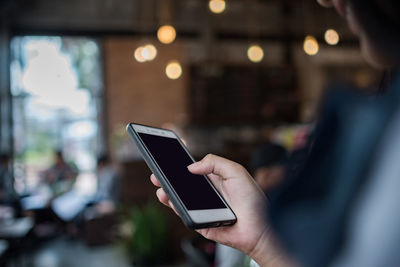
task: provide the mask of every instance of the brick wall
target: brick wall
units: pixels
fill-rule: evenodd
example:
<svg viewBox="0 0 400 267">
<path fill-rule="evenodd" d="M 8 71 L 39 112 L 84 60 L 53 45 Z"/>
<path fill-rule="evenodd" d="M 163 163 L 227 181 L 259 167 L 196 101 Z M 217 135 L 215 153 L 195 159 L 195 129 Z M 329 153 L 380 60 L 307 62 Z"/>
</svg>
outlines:
<svg viewBox="0 0 400 267">
<path fill-rule="evenodd" d="M 186 113 L 187 107 L 186 103 L 187 99 L 186 95 L 187 91 L 185 85 L 187 75 L 185 67 L 185 60 L 181 45 L 177 42 L 171 45 L 161 45 L 155 40 L 151 40 L 158 50 L 157 57 L 151 62 L 140 63 L 135 60 L 133 56 L 135 49 L 140 45 L 144 44 L 143 40 L 127 37 L 111 37 L 105 39 L 104 48 L 106 95 L 107 127 L 110 139 L 129 122 L 133 121 L 139 123 L 148 124 L 156 126 L 160 126 L 166 123 L 180 124 Z M 178 80 L 171 80 L 166 77 L 165 72 L 165 67 L 170 59 L 175 59 L 180 61 L 183 69 L 183 74 Z"/>
</svg>

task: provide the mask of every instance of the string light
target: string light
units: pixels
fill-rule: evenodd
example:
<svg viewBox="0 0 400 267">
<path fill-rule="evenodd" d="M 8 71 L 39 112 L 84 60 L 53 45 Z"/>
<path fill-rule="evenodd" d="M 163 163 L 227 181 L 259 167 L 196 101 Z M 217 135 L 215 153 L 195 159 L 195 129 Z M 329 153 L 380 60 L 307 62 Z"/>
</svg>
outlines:
<svg viewBox="0 0 400 267">
<path fill-rule="evenodd" d="M 175 60 L 171 60 L 167 65 L 165 70 L 166 74 L 169 79 L 173 79 L 174 80 L 179 78 L 182 74 L 182 70 L 181 66 L 179 62 Z"/>
<path fill-rule="evenodd" d="M 175 40 L 176 36 L 176 31 L 174 27 L 170 25 L 164 25 L 160 27 L 157 32 L 157 36 L 160 42 L 164 44 L 169 44 L 173 42 Z"/>
<path fill-rule="evenodd" d="M 219 14 L 223 12 L 225 10 L 226 6 L 225 0 L 210 0 L 209 3 L 209 9 L 214 13 Z"/>
<path fill-rule="evenodd" d="M 333 29 L 328 29 L 325 33 L 325 35 L 324 35 L 326 43 L 330 45 L 334 45 L 338 44 L 339 40 L 339 34 Z"/>
<path fill-rule="evenodd" d="M 263 49 L 258 45 L 252 45 L 248 48 L 247 52 L 247 55 L 250 61 L 255 62 L 259 62 L 263 59 L 264 55 Z"/>
<path fill-rule="evenodd" d="M 317 54 L 319 50 L 319 46 L 317 41 L 314 36 L 308 35 L 307 35 L 305 39 L 303 44 L 303 48 L 306 54 L 311 56 Z"/>
</svg>

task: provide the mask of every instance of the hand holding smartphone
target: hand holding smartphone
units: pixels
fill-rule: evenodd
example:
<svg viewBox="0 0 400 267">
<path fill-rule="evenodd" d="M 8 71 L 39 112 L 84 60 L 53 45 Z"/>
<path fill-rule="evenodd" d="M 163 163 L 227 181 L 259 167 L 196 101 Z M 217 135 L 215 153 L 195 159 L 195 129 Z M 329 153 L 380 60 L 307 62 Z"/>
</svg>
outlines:
<svg viewBox="0 0 400 267">
<path fill-rule="evenodd" d="M 151 170 L 155 175 L 185 224 L 189 229 L 196 229 L 231 225 L 236 222 L 236 216 L 221 195 L 205 175 L 200 175 L 192 174 L 186 167 L 194 162 L 194 160 L 176 134 L 169 130 L 132 123 L 127 125 L 128 132 L 141 152 L 144 159 Z"/>
</svg>

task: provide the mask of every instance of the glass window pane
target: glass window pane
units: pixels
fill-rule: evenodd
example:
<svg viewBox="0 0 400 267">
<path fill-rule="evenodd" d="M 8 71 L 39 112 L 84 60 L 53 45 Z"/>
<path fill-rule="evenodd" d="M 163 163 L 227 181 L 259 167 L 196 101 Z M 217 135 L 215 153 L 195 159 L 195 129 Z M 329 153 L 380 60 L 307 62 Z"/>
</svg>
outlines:
<svg viewBox="0 0 400 267">
<path fill-rule="evenodd" d="M 103 86 L 99 45 L 95 39 L 51 36 L 25 36 L 13 38 L 11 42 L 11 91 L 13 99 L 14 146 L 15 156 L 15 177 L 19 192 L 34 192 L 44 185 L 44 172 L 54 163 L 54 152 L 61 150 L 67 162 L 76 167 L 79 172 L 75 188 L 86 194 L 94 192 L 96 188 L 95 177 L 96 159 L 97 155 L 104 151 L 103 140 L 99 140 L 99 136 L 105 136 L 100 132 L 103 128 L 98 121 L 98 116 L 101 112 L 102 106 Z"/>
</svg>

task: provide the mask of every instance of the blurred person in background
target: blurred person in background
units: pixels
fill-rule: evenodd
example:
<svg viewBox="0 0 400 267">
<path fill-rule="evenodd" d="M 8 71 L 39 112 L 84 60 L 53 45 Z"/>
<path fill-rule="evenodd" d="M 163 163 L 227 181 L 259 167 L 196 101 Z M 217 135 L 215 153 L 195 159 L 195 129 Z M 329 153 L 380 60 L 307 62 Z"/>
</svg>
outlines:
<svg viewBox="0 0 400 267">
<path fill-rule="evenodd" d="M 62 151 L 55 151 L 55 162 L 49 169 L 45 171 L 44 178 L 45 183 L 49 186 L 51 190 L 53 195 L 56 196 L 71 190 L 77 176 L 78 172 L 76 167 L 72 164 L 66 162 L 63 156 Z"/>
<path fill-rule="evenodd" d="M 381 89 L 375 96 L 339 89 L 331 96 L 338 99 L 325 102 L 330 105 L 323 108 L 323 118 L 316 124 L 315 137 L 307 158 L 296 176 L 286 180 L 277 195 L 269 202 L 246 170 L 239 164 L 211 154 L 188 167 L 192 173 L 206 174 L 227 200 L 237 216 L 237 222 L 234 226 L 197 230 L 205 237 L 235 248 L 250 256 L 261 266 L 400 266 L 400 214 L 398 210 L 400 203 L 400 195 L 397 190 L 400 186 L 400 165 L 398 161 L 400 154 L 400 1 L 393 0 L 317 0 L 323 6 L 334 6 L 340 15 L 345 17 L 351 29 L 360 39 L 362 53 L 367 61 L 374 67 L 384 70 L 390 70 L 391 78 L 387 87 Z M 161 188 L 156 193 L 162 203 L 171 207 L 167 196 Z M 157 186 L 161 186 L 153 174 L 150 180 Z"/>
<path fill-rule="evenodd" d="M 12 208 L 12 212 L 16 215 L 19 216 L 21 212 L 21 206 L 19 198 L 14 188 L 14 179 L 12 175 L 11 168 L 11 157 L 5 153 L 0 154 L 0 205 L 8 206 Z"/>
<path fill-rule="evenodd" d="M 77 236 L 80 232 L 84 232 L 85 223 L 93 219 L 98 219 L 111 214 L 115 213 L 120 196 L 120 176 L 118 170 L 111 162 L 107 155 L 100 155 L 97 160 L 97 189 L 94 195 L 92 196 L 81 195 L 73 191 L 71 191 L 61 195 L 53 200 L 52 205 L 52 209 L 59 218 L 67 224 L 67 232 L 72 236 Z"/>
<path fill-rule="evenodd" d="M 120 198 L 120 187 L 121 179 L 119 173 L 117 169 L 112 163 L 107 155 L 103 155 L 99 157 L 98 156 L 97 165 L 98 170 L 97 175 L 97 190 L 94 199 L 95 206 L 96 212 L 100 214 L 115 211 L 116 206 Z"/>
<path fill-rule="evenodd" d="M 97 190 L 94 196 L 86 205 L 84 209 L 74 220 L 74 225 L 79 233 L 80 232 L 82 237 L 85 237 L 86 243 L 99 243 L 104 244 L 114 240 L 115 233 L 114 228 L 118 221 L 116 213 L 120 198 L 121 188 L 121 177 L 118 169 L 111 161 L 108 155 L 100 155 L 97 160 Z M 101 233 L 97 232 L 101 229 Z"/>
<path fill-rule="evenodd" d="M 14 194 L 13 184 L 13 180 L 12 175 L 10 169 L 10 156 L 7 154 L 0 154 L 0 201 L 3 203 L 13 198 Z"/>
</svg>

